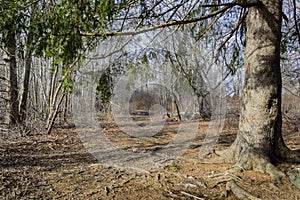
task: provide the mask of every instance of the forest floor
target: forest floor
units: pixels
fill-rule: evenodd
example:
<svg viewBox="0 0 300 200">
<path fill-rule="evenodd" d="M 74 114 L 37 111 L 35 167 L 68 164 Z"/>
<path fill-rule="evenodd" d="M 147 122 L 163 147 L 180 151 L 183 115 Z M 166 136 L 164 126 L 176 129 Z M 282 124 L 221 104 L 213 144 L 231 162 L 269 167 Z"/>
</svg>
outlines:
<svg viewBox="0 0 300 200">
<path fill-rule="evenodd" d="M 84 146 L 78 134 L 79 128 L 65 126 L 57 127 L 48 135 L 38 131 L 32 131 L 24 135 L 17 132 L 1 133 L 0 142 L 0 199 L 134 199 L 153 199 L 157 200 L 164 199 L 238 199 L 226 186 L 226 182 L 231 179 L 239 186 L 257 198 L 266 199 L 300 199 L 300 191 L 288 181 L 289 172 L 300 165 L 281 163 L 276 166 L 287 175 L 278 185 L 271 183 L 268 175 L 252 171 L 246 171 L 234 175 L 229 175 L 224 172 L 233 166 L 222 164 L 204 164 L 197 161 L 197 157 L 207 128 L 210 122 L 201 120 L 196 136 L 187 150 L 182 156 L 165 166 L 147 172 L 121 169 L 106 165 L 93 157 Z M 110 140 L 127 147 L 138 144 L 131 139 L 133 138 L 121 132 L 117 126 L 112 123 L 106 123 L 101 124 Z M 226 122 L 215 149 L 219 150 L 230 146 L 236 136 L 238 119 L 232 119 Z M 162 145 L 173 137 L 172 127 L 176 129 L 179 122 L 168 121 L 166 125 L 169 129 L 164 129 L 160 137 L 154 137 L 146 143 L 139 143 L 140 146 L 150 147 Z M 299 130 L 289 129 L 287 125 L 284 129 L 284 139 L 291 148 L 300 148 L 300 134 Z"/>
</svg>

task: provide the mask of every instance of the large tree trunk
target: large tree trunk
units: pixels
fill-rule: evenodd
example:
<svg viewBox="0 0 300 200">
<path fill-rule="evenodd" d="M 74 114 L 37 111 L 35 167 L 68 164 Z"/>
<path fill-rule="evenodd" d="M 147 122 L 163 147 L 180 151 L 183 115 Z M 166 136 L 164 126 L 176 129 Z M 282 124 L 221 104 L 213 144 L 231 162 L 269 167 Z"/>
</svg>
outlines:
<svg viewBox="0 0 300 200">
<path fill-rule="evenodd" d="M 4 59 L 6 67 L 7 84 L 6 111 L 6 124 L 10 125 L 14 125 L 18 123 L 20 121 L 19 108 L 19 102 L 18 97 L 19 99 L 18 84 L 17 70 L 16 55 L 16 44 L 15 31 L 13 26 L 11 26 L 9 31 L 8 38 L 8 43 L 4 57 Z"/>
<path fill-rule="evenodd" d="M 280 156 L 279 145 L 279 141 L 283 142 L 281 132 L 282 121 L 281 106 L 281 90 L 282 84 L 280 66 L 280 48 L 281 34 L 282 12 L 282 1 L 278 0 L 262 0 L 260 5 L 249 8 L 246 25 L 247 25 L 245 59 L 245 83 L 243 91 L 243 96 L 240 121 L 239 126 L 239 131 L 236 140 L 231 147 L 233 158 L 237 165 L 245 169 L 253 169 L 259 171 L 268 173 L 275 178 L 283 175 L 272 164 Z"/>
</svg>

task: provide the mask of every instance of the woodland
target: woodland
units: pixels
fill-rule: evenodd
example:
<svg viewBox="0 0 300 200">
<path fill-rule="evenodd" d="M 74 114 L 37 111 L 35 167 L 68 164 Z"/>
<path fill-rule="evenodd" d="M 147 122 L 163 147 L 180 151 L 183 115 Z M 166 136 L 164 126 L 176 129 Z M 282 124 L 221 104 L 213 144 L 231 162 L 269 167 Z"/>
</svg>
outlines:
<svg viewBox="0 0 300 200">
<path fill-rule="evenodd" d="M 300 199 L 300 2 L 295 0 L 61 0 L 1 0 L 0 6 L 0 199 Z"/>
</svg>

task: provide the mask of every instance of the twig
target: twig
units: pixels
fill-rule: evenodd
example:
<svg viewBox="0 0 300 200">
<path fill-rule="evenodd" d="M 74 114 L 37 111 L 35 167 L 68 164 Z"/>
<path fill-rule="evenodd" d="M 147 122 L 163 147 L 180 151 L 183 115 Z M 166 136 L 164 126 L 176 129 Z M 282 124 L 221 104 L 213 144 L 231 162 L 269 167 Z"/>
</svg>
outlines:
<svg viewBox="0 0 300 200">
<path fill-rule="evenodd" d="M 222 179 L 218 180 L 211 185 L 210 188 L 214 188 L 220 184 L 226 182 L 232 181 L 232 177 L 222 177 Z"/>
<path fill-rule="evenodd" d="M 110 192 L 109 188 L 107 187 L 103 188 L 105 189 L 105 195 L 108 196 Z"/>
<path fill-rule="evenodd" d="M 223 48 L 224 45 L 230 40 L 233 35 L 238 29 L 240 26 L 244 21 L 245 20 L 248 13 L 248 11 L 245 11 L 245 12 L 242 17 L 240 17 L 238 22 L 230 33 L 229 35 L 221 44 L 217 49 L 218 51 L 222 50 L 220 49 Z"/>
<path fill-rule="evenodd" d="M 292 95 L 298 98 L 300 98 L 300 96 L 297 94 L 296 94 L 289 89 L 290 88 L 284 87 L 283 88 Z"/>
<path fill-rule="evenodd" d="M 169 195 L 175 198 L 179 198 L 179 196 L 173 193 L 173 192 L 166 189 L 165 190 L 168 194 Z"/>
<path fill-rule="evenodd" d="M 181 194 L 183 194 L 187 196 L 192 197 L 199 200 L 204 200 L 204 199 L 196 196 L 183 191 L 181 191 Z"/>
<path fill-rule="evenodd" d="M 213 26 L 216 22 L 218 22 L 219 19 L 223 16 L 225 12 L 222 13 L 213 20 L 208 26 L 209 27 L 207 27 L 203 30 L 204 31 L 200 33 L 198 37 L 197 35 L 197 40 L 200 40 Z"/>
</svg>

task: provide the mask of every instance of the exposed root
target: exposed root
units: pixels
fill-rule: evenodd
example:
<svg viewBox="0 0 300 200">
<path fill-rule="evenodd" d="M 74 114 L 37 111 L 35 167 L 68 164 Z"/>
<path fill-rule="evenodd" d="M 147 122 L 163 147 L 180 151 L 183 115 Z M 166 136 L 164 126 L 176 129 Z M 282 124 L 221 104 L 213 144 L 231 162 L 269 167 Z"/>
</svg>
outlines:
<svg viewBox="0 0 300 200">
<path fill-rule="evenodd" d="M 277 161 L 280 161 L 292 163 L 300 163 L 300 149 L 296 150 L 292 150 L 288 148 L 288 147 L 285 143 L 282 137 L 279 137 L 277 143 L 278 148 L 276 154 L 277 152 Z"/>
<path fill-rule="evenodd" d="M 208 159 L 204 159 L 205 163 L 230 163 L 235 162 L 235 164 L 232 168 L 228 170 L 223 173 L 215 174 L 207 178 L 216 178 L 218 179 L 213 186 L 214 187 L 220 183 L 227 182 L 226 186 L 226 190 L 231 190 L 235 196 L 239 199 L 244 199 L 257 200 L 260 199 L 254 196 L 236 184 L 235 181 L 240 181 L 244 182 L 243 180 L 234 174 L 239 173 L 245 170 L 252 170 L 257 171 L 263 173 L 267 173 L 270 175 L 272 183 L 280 183 L 285 174 L 276 167 L 264 156 L 248 149 L 244 149 L 240 151 L 233 151 L 233 147 L 226 150 L 218 153 L 221 156 L 215 157 Z"/>
<path fill-rule="evenodd" d="M 291 163 L 298 163 L 299 165 L 300 161 L 300 149 L 296 150 L 284 149 L 286 150 L 283 150 L 279 153 L 281 153 L 282 162 L 283 161 Z"/>
<path fill-rule="evenodd" d="M 217 154 L 221 156 L 215 156 L 208 159 L 203 159 L 199 162 L 204 163 L 235 163 L 234 167 L 227 172 L 231 174 L 239 172 L 242 170 L 252 170 L 257 171 L 263 173 L 268 173 L 271 177 L 272 182 L 277 183 L 281 182 L 281 180 L 285 175 L 285 174 L 272 164 L 271 161 L 264 156 L 251 150 L 245 149 L 237 154 L 233 146 L 230 148 L 217 153 Z"/>
<path fill-rule="evenodd" d="M 229 190 L 229 188 L 238 199 L 243 199 L 243 200 L 247 199 L 252 200 L 259 200 L 261 199 L 254 196 L 247 191 L 242 188 L 236 184 L 232 179 L 231 181 L 227 182 L 226 187 L 227 190 Z"/>
<path fill-rule="evenodd" d="M 223 173 L 215 174 L 214 176 L 210 176 L 207 178 L 217 178 L 217 180 L 211 187 L 211 188 L 215 187 L 220 184 L 226 182 L 226 191 L 232 191 L 233 194 L 239 199 L 259 200 L 260 199 L 256 197 L 251 194 L 247 191 L 242 188 L 235 183 L 235 181 L 239 181 L 245 183 L 245 181 L 237 176 L 236 177 L 233 173 L 241 172 L 239 171 L 242 169 L 236 166 L 235 167 Z"/>
<path fill-rule="evenodd" d="M 281 179 L 286 175 L 282 172 L 276 167 L 267 159 L 260 155 L 256 153 L 247 151 L 249 152 L 246 153 L 245 151 L 243 154 L 241 154 L 239 159 L 236 164 L 237 165 L 247 170 L 251 170 L 257 171 L 263 173 L 267 173 L 271 176 L 271 180 L 276 183 L 281 182 Z"/>
</svg>

